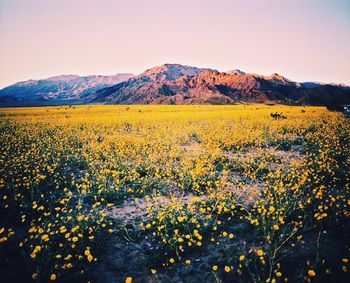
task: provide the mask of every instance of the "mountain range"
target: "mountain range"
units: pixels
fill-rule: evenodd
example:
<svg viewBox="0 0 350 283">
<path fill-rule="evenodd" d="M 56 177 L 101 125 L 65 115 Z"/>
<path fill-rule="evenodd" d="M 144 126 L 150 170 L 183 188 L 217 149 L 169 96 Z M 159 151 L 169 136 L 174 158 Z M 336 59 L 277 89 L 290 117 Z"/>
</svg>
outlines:
<svg viewBox="0 0 350 283">
<path fill-rule="evenodd" d="M 28 105 L 73 104 L 101 103 L 108 104 L 227 104 L 257 102 L 282 103 L 300 105 L 322 105 L 331 108 L 337 108 L 341 105 L 350 103 L 350 87 L 345 85 L 327 84 L 312 82 L 294 82 L 276 73 L 269 76 L 251 74 L 238 70 L 232 70 L 224 72 L 206 68 L 199 68 L 177 64 L 165 64 L 147 70 L 136 76 L 127 73 L 110 76 L 88 76 L 82 77 L 74 75 L 65 75 L 39 80 L 30 80 L 13 84 L 0 90 L 0 105 Z"/>
<path fill-rule="evenodd" d="M 0 105 L 4 104 L 15 105 L 24 105 L 28 104 L 32 105 L 41 104 L 62 104 L 72 102 L 78 103 L 83 100 L 84 97 L 100 89 L 118 84 L 134 76 L 132 74 L 125 73 L 109 76 L 94 75 L 90 76 L 64 75 L 38 80 L 29 80 L 13 84 L 0 90 Z"/>
</svg>

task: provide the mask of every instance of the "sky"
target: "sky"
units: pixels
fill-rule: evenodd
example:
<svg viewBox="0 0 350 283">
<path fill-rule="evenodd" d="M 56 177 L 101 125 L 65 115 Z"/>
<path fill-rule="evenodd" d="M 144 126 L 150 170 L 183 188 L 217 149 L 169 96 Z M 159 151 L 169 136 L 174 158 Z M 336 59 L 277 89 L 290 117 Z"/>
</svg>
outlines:
<svg viewBox="0 0 350 283">
<path fill-rule="evenodd" d="M 342 83 L 350 84 L 350 0 L 142 0 L 0 0 L 0 88 L 19 81 L 44 78 L 64 74 L 76 74 L 80 75 L 101 74 L 107 75 L 126 72 L 137 74 L 148 68 L 166 63 L 177 63 L 194 66 L 214 68 L 220 71 L 239 69 L 246 72 L 268 75 L 276 72 L 296 81 L 312 81 Z"/>
</svg>

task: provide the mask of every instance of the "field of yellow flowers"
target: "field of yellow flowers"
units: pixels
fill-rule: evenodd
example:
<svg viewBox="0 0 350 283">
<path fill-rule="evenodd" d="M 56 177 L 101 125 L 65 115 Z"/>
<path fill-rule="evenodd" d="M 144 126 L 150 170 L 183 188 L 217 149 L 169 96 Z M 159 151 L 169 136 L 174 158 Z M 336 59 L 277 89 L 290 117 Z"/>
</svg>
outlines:
<svg viewBox="0 0 350 283">
<path fill-rule="evenodd" d="M 350 226 L 350 123 L 342 113 L 329 111 L 322 107 L 309 107 L 270 105 L 259 104 L 222 106 L 199 105 L 185 106 L 94 105 L 16 108 L 0 108 L 0 282 L 280 282 L 349 282 Z"/>
</svg>

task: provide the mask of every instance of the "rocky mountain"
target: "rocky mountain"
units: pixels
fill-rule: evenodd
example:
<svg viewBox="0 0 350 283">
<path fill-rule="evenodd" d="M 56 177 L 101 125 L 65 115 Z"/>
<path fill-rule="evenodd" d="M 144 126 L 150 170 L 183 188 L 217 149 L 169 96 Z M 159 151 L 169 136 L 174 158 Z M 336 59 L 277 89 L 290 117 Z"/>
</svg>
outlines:
<svg viewBox="0 0 350 283">
<path fill-rule="evenodd" d="M 222 104 L 242 102 L 256 102 L 275 101 L 280 103 L 299 104 L 324 105 L 333 108 L 343 104 L 350 103 L 350 88 L 338 85 L 324 84 L 304 85 L 304 84 L 292 81 L 276 73 L 269 76 L 263 76 L 255 74 L 248 74 L 238 70 L 233 70 L 226 72 L 220 72 L 210 69 L 194 69 L 186 66 L 166 64 L 162 66 L 153 68 L 129 80 L 105 89 L 101 89 L 90 95 L 89 99 L 94 102 L 122 104 L 200 104 L 204 103 L 213 104 Z"/>
<path fill-rule="evenodd" d="M 64 75 L 52 77 L 40 80 L 30 80 L 16 83 L 0 90 L 0 104 L 20 105 L 27 104 L 59 104 L 72 102 L 85 101 L 85 97 L 94 92 L 100 89 L 117 84 L 123 81 L 127 80 L 134 75 L 126 73 L 109 76 L 94 75 L 90 76 Z"/>
<path fill-rule="evenodd" d="M 170 99 L 184 88 L 184 81 L 197 76 L 203 72 L 216 72 L 212 69 L 198 68 L 189 66 L 185 66 L 177 64 L 165 64 L 147 70 L 139 75 L 119 84 L 97 91 L 89 96 L 89 100 L 99 102 L 129 104 L 139 103 L 144 104 L 171 103 Z"/>
<path fill-rule="evenodd" d="M 94 103 L 127 104 L 223 104 L 246 102 L 272 102 L 305 105 L 322 105 L 332 108 L 336 108 L 343 104 L 350 104 L 350 88 L 343 85 L 312 83 L 301 83 L 292 81 L 276 73 L 269 76 L 251 74 L 238 70 L 232 70 L 225 72 L 218 72 L 217 70 L 187 66 L 176 64 L 165 64 L 147 70 L 139 75 L 124 74 L 110 77 L 96 76 L 87 77 L 69 76 L 60 76 L 38 81 L 28 81 L 12 85 L 0 91 L 0 105 L 4 98 L 23 103 L 30 100 L 63 103 Z"/>
<path fill-rule="evenodd" d="M 178 64 L 165 64 L 163 65 L 154 67 L 145 71 L 138 76 L 137 75 L 137 79 L 143 78 L 143 79 L 151 81 L 168 81 L 177 79 L 181 77 L 193 77 L 203 72 L 204 71 L 213 71 L 212 69 L 204 68 L 200 68 L 189 66 L 182 65 Z"/>
</svg>

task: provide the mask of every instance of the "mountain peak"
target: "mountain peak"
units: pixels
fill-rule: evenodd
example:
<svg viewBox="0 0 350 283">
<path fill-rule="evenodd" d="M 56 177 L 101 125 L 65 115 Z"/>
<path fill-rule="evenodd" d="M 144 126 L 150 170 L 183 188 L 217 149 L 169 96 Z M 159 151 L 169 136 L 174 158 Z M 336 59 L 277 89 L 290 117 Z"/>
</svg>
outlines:
<svg viewBox="0 0 350 283">
<path fill-rule="evenodd" d="M 286 80 L 286 78 L 282 76 L 277 73 L 274 73 L 267 77 L 268 78 L 277 79 L 282 80 Z"/>
<path fill-rule="evenodd" d="M 141 74 L 140 73 L 139 77 L 143 77 L 147 76 L 148 77 L 152 80 L 159 80 L 163 81 L 172 80 L 185 76 L 189 77 L 193 77 L 206 70 L 210 70 L 212 69 L 199 68 L 185 65 L 177 64 L 173 64 L 167 63 L 160 66 L 158 66 L 148 69 Z"/>
<path fill-rule="evenodd" d="M 225 73 L 232 75 L 245 75 L 246 73 L 242 71 L 237 69 L 233 69 L 233 70 L 226 71 Z"/>
<path fill-rule="evenodd" d="M 266 80 L 267 80 L 276 84 L 283 85 L 295 85 L 300 86 L 300 83 L 295 83 L 297 82 L 292 81 L 287 78 L 283 76 L 278 74 L 279 73 L 274 73 L 269 76 L 260 76 L 263 78 Z"/>
</svg>

